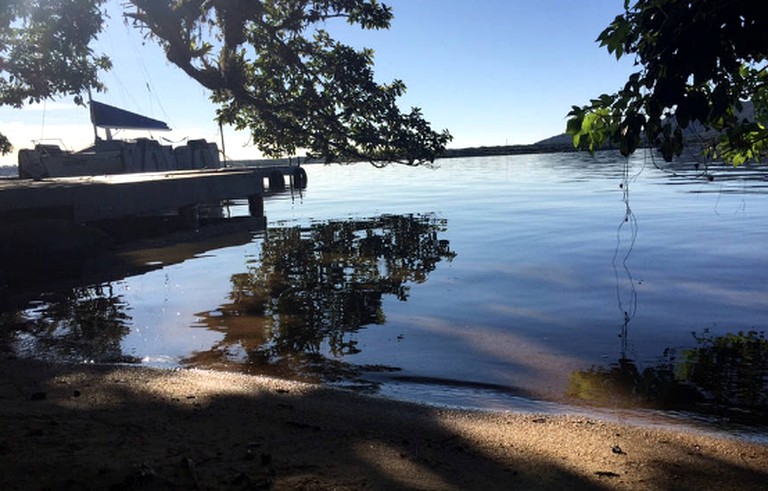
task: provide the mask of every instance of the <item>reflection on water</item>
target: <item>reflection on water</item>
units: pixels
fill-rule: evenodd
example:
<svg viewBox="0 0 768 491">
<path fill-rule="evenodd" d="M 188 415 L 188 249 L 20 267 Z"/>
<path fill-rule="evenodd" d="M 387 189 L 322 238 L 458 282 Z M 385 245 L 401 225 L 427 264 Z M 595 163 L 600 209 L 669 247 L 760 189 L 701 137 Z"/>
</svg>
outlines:
<svg viewBox="0 0 768 491">
<path fill-rule="evenodd" d="M 701 389 L 703 396 L 717 404 L 724 406 L 733 405 L 739 408 L 756 409 L 768 414 L 768 343 L 763 332 L 754 331 L 731 333 L 721 336 L 711 336 L 706 330 L 702 336 L 694 336 L 698 344 L 696 348 L 683 350 L 677 376 L 682 380 L 694 384 Z"/>
<path fill-rule="evenodd" d="M 438 236 L 446 230 L 446 220 L 430 215 L 384 215 L 373 218 L 323 222 L 306 227 L 273 227 L 264 235 L 259 258 L 245 265 L 246 272 L 232 274 L 229 301 L 213 310 L 196 314 L 197 321 L 193 326 L 222 334 L 220 340 L 207 350 L 194 352 L 182 360 L 180 364 L 197 367 L 226 369 L 314 381 L 331 382 L 362 388 L 373 383 L 357 380 L 361 370 L 370 371 L 396 369 L 379 366 L 355 366 L 339 359 L 360 350 L 351 334 L 363 327 L 384 324 L 386 319 L 381 299 L 388 295 L 402 301 L 408 300 L 410 284 L 423 283 L 439 262 L 455 258 L 447 241 Z M 2 333 L 16 333 L 5 340 L 6 348 L 18 356 L 31 356 L 56 360 L 108 362 L 139 362 L 139 358 L 123 353 L 121 343 L 129 333 L 130 317 L 123 299 L 108 285 L 72 289 L 65 294 L 51 295 L 24 311 L 2 314 Z"/>
<path fill-rule="evenodd" d="M 588 370 L 572 372 L 569 383 L 569 396 L 601 405 L 625 407 L 647 407 L 689 410 L 725 417 L 733 421 L 764 424 L 768 417 L 768 343 L 763 332 L 754 331 L 731 333 L 721 336 L 711 336 L 706 330 L 702 335 L 693 334 L 697 344 L 696 348 L 682 349 L 677 353 L 671 348 L 664 351 L 656 364 L 639 369 L 633 361 L 623 357 L 610 366 L 594 366 Z"/>
<path fill-rule="evenodd" d="M 382 296 L 389 295 L 406 302 L 409 294 L 409 283 L 422 283 L 440 260 L 451 260 L 454 256 L 447 241 L 439 238 L 438 233 L 445 230 L 446 222 L 433 216 L 385 215 L 369 219 L 353 219 L 315 224 L 308 228 L 296 227 L 270 229 L 263 242 L 260 258 L 250 263 L 246 272 L 233 275 L 230 302 L 213 311 L 199 313 L 199 326 L 224 334 L 221 340 L 205 352 L 198 352 L 184 360 L 185 364 L 198 367 L 225 367 L 252 373 L 268 373 L 285 377 L 338 382 L 356 378 L 359 368 L 337 360 L 360 350 L 351 334 L 365 326 L 385 324 Z"/>
<path fill-rule="evenodd" d="M 639 230 L 638 221 L 630 206 L 630 167 L 626 162 L 621 187 L 625 212 L 617 230 L 617 243 L 612 262 L 616 283 L 617 303 L 622 316 L 619 360 L 607 366 L 595 365 L 588 370 L 578 370 L 571 373 L 567 393 L 568 397 L 602 406 L 630 408 L 640 407 L 689 411 L 722 417 L 738 423 L 763 424 L 768 420 L 768 343 L 763 332 L 751 331 L 712 336 L 707 329 L 700 335 L 693 333 L 697 346 L 680 350 L 670 347 L 666 348 L 654 363 L 645 363 L 642 369 L 628 356 L 630 324 L 637 312 L 638 302 L 636 284 L 629 266 L 629 260 L 637 240 Z M 677 168 L 675 176 L 679 177 L 681 172 L 699 172 L 698 166 Z M 704 175 L 712 177 L 710 169 L 703 169 Z M 757 177 L 751 171 L 749 177 Z"/>
<path fill-rule="evenodd" d="M 136 362 L 137 360 L 122 353 L 121 341 L 129 331 L 128 323 L 131 317 L 126 313 L 126 306 L 120 296 L 115 294 L 110 286 L 75 288 L 68 292 L 28 310 L 23 314 L 4 314 L 2 329 L 7 332 L 19 332 L 17 338 L 13 341 L 15 354 L 22 356 L 32 356 L 53 360 L 76 362 Z"/>
</svg>

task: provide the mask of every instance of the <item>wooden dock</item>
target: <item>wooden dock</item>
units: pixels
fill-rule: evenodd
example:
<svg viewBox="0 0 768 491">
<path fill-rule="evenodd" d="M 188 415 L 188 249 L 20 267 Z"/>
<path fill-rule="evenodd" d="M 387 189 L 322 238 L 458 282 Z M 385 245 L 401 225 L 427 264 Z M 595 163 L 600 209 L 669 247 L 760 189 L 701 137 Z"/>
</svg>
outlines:
<svg viewBox="0 0 768 491">
<path fill-rule="evenodd" d="M 278 167 L 253 167 L 141 173 L 59 178 L 47 178 L 42 180 L 16 179 L 0 179 L 0 220 L 5 223 L 44 218 L 54 218 L 71 220 L 77 223 L 87 223 L 125 218 L 171 210 L 176 210 L 181 216 L 199 204 L 219 202 L 234 199 L 248 199 L 252 216 L 263 216 L 263 198 L 265 194 L 285 189 L 287 177 L 291 186 L 303 189 L 306 185 L 306 173 L 302 168 L 294 166 Z"/>
</svg>

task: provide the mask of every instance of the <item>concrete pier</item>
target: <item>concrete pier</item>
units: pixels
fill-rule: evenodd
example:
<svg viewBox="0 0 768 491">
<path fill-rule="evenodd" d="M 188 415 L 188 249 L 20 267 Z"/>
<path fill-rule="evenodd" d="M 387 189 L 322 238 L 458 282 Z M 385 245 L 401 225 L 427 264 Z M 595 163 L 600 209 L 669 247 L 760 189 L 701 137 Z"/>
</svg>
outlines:
<svg viewBox="0 0 768 491">
<path fill-rule="evenodd" d="M 231 199 L 248 199 L 251 214 L 263 214 L 263 197 L 266 192 L 285 190 L 285 176 L 289 177 L 291 185 L 301 188 L 306 187 L 306 174 L 300 167 L 283 167 L 233 168 L 210 170 L 173 171 L 60 178 L 49 178 L 37 181 L 22 179 L 0 180 L 0 220 L 6 223 L 41 218 L 57 218 L 71 220 L 77 223 L 85 223 L 116 219 L 156 212 L 175 210 L 182 216 L 188 216 L 195 205 Z"/>
</svg>

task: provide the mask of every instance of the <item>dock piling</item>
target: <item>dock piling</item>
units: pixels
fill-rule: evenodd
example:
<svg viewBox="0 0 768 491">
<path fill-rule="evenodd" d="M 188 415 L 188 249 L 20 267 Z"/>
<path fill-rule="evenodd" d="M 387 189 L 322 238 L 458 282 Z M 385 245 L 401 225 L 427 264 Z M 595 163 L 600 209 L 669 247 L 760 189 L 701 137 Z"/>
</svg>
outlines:
<svg viewBox="0 0 768 491">
<path fill-rule="evenodd" d="M 264 216 L 264 205 L 263 196 L 260 194 L 253 194 L 249 196 L 248 195 L 249 212 L 251 216 L 256 218 Z"/>
<path fill-rule="evenodd" d="M 268 179 L 269 181 L 269 188 L 271 192 L 280 191 L 285 190 L 285 180 L 283 172 L 278 170 L 274 170 L 269 173 Z"/>
</svg>

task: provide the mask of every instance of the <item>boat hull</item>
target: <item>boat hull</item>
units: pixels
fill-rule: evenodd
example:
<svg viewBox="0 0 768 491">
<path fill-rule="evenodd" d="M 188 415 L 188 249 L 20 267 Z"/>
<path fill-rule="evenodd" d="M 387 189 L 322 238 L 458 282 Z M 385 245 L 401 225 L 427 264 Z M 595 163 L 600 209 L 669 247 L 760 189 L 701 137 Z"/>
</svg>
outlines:
<svg viewBox="0 0 768 491">
<path fill-rule="evenodd" d="M 34 149 L 24 149 L 19 151 L 19 174 L 20 178 L 42 179 L 48 177 L 64 177 L 178 170 L 213 169 L 222 167 L 216 144 L 205 140 L 191 140 L 186 144 L 174 148 L 150 139 L 139 139 L 135 140 L 101 140 L 91 147 L 77 152 L 66 151 L 55 145 L 37 144 Z"/>
</svg>

